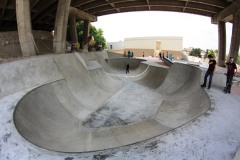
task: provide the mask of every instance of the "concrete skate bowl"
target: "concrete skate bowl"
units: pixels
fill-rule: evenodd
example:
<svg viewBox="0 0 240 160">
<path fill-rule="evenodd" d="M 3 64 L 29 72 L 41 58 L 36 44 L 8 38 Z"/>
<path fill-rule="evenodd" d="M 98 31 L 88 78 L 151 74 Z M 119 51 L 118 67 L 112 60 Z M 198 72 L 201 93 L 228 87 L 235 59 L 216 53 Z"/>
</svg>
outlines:
<svg viewBox="0 0 240 160">
<path fill-rule="evenodd" d="M 126 67 L 128 63 L 129 65 L 129 69 L 131 72 L 127 75 L 137 75 L 141 74 L 147 69 L 148 65 L 145 65 L 141 63 L 147 60 L 142 59 L 130 58 L 116 58 L 114 59 L 106 59 L 107 65 L 104 65 L 105 70 L 108 72 L 116 74 L 122 73 L 125 74 L 126 72 Z"/>
<path fill-rule="evenodd" d="M 106 73 L 104 67 L 93 70 L 86 70 L 74 54 L 54 56 L 54 64 L 63 78 L 53 82 L 45 84 L 36 88 L 29 92 L 19 101 L 14 112 L 14 122 L 16 127 L 19 132 L 25 139 L 38 146 L 45 149 L 61 152 L 86 152 L 110 149 L 137 143 L 163 134 L 189 122 L 206 112 L 210 106 L 210 101 L 208 96 L 203 89 L 199 87 L 201 71 L 195 67 L 182 64 L 173 64 L 169 69 L 150 66 L 145 73 L 138 76 L 123 78 L 119 78 Z M 124 68 L 118 72 L 126 71 Z M 104 65 L 109 65 L 106 61 Z M 118 68 L 113 70 L 117 72 Z"/>
</svg>

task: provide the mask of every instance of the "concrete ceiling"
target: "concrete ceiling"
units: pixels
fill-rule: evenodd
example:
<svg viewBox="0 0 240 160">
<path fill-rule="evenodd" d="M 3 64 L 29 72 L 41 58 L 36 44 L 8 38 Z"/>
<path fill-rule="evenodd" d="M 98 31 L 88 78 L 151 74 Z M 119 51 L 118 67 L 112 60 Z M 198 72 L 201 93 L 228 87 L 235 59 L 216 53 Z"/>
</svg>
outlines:
<svg viewBox="0 0 240 160">
<path fill-rule="evenodd" d="M 95 16 L 100 16 L 104 15 L 120 13 L 138 11 L 168 11 L 195 14 L 210 17 L 212 17 L 221 11 L 236 0 L 71 0 L 71 6 Z M 54 29 L 54 25 L 57 8 L 58 0 L 30 0 L 32 21 L 32 25 L 33 29 L 38 30 L 45 30 L 50 31 Z M 0 0 L 0 31 L 4 31 L 17 30 L 16 15 L 16 0 Z"/>
</svg>

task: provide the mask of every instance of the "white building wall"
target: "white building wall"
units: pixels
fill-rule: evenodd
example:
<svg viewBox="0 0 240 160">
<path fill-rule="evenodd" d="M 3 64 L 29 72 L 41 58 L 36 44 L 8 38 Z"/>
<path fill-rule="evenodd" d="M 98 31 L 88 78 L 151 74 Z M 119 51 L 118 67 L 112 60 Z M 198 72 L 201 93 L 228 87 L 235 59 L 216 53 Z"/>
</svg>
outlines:
<svg viewBox="0 0 240 160">
<path fill-rule="evenodd" d="M 118 42 L 107 42 L 107 49 L 108 51 L 117 50 L 124 50 L 124 41 L 120 41 Z"/>
<path fill-rule="evenodd" d="M 154 40 L 146 37 L 147 38 L 142 38 L 138 37 L 140 38 L 126 38 L 124 39 L 125 43 L 125 48 L 130 48 L 145 49 L 154 49 L 155 45 L 155 44 Z"/>
<path fill-rule="evenodd" d="M 167 50 L 182 51 L 183 42 L 183 38 L 181 37 L 138 37 L 134 38 L 125 38 L 125 48 L 130 48 L 147 49 L 155 49 L 156 43 L 156 41 L 160 41 L 161 43 L 161 50 Z"/>
</svg>

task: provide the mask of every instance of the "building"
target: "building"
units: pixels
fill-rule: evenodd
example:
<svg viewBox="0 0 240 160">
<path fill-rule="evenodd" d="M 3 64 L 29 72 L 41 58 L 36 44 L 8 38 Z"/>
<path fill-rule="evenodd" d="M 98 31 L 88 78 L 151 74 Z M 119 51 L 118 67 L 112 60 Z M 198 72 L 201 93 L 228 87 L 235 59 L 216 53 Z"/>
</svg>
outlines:
<svg viewBox="0 0 240 160">
<path fill-rule="evenodd" d="M 117 42 L 107 42 L 107 50 L 112 52 L 117 53 L 123 54 L 124 52 L 124 41 L 121 41 Z"/>
<path fill-rule="evenodd" d="M 182 55 L 183 42 L 183 38 L 181 37 L 175 37 L 161 36 L 158 36 L 154 37 L 143 37 L 125 38 L 123 43 L 122 41 L 118 42 L 109 42 L 108 45 L 108 51 L 125 54 L 129 51 L 133 52 L 135 57 L 142 57 L 143 55 L 147 57 L 151 56 L 152 57 L 158 57 L 160 52 L 164 53 L 165 57 L 168 54 L 173 54 L 175 59 L 180 59 Z"/>
</svg>

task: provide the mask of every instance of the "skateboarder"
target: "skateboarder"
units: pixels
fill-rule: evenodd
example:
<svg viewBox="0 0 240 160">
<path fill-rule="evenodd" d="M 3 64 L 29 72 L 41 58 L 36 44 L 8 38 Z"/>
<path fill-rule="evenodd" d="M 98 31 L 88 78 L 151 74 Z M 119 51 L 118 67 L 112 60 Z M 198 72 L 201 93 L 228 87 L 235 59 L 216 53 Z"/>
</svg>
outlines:
<svg viewBox="0 0 240 160">
<path fill-rule="evenodd" d="M 126 69 L 126 74 L 129 73 L 129 64 L 127 64 Z"/>
<path fill-rule="evenodd" d="M 162 60 L 162 53 L 160 51 L 159 55 L 159 59 Z"/>
<path fill-rule="evenodd" d="M 202 87 L 206 87 L 207 79 L 209 75 L 209 77 L 208 89 L 212 88 L 211 87 L 212 79 L 216 66 L 216 61 L 213 57 L 212 55 L 208 55 L 209 61 L 209 66 L 207 71 L 204 77 L 204 83 L 200 86 Z"/>
</svg>

